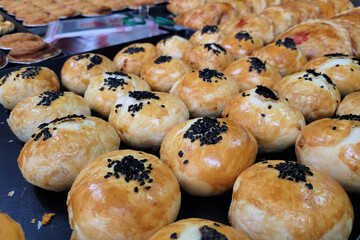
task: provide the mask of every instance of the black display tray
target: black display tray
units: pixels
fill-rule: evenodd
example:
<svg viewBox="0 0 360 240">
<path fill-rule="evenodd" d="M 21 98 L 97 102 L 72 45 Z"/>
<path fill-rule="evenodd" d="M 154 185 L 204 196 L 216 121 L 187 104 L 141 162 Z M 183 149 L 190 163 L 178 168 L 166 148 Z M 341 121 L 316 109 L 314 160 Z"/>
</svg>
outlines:
<svg viewBox="0 0 360 240">
<path fill-rule="evenodd" d="M 10 111 L 6 110 L 0 106 L 0 199 L 0 210 L 9 215 L 21 224 L 28 240 L 46 240 L 44 239 L 61 240 L 70 239 L 71 231 L 68 221 L 68 217 L 66 207 L 67 192 L 56 193 L 35 187 L 24 180 L 17 164 L 17 157 L 23 145 L 11 131 L 6 121 L 9 116 Z M 182 191 L 182 200 L 181 207 L 177 220 L 192 217 L 204 218 L 227 224 L 229 223 L 227 215 L 231 200 L 231 191 L 222 195 L 213 197 L 197 197 L 191 196 Z M 149 42 L 154 44 L 171 34 L 165 34 L 159 36 L 143 39 L 128 43 L 91 51 L 102 54 L 112 59 L 120 49 L 130 44 L 137 42 Z M 351 240 L 356 239 L 360 234 L 360 209 L 359 205 L 360 201 L 360 196 L 356 194 L 349 194 L 354 207 L 355 219 L 352 233 L 350 237 Z M 265 159 L 281 159 L 296 160 L 293 148 L 283 152 L 258 156 L 257 161 Z M 55 71 L 60 77 L 60 73 L 63 63 L 67 60 L 68 56 L 58 58 L 34 65 L 46 66 Z M 38 231 L 36 222 L 39 221 L 45 213 L 57 213 L 48 226 L 42 226 Z M 179 31 L 177 34 L 184 37 L 189 37 L 194 32 L 190 31 Z M 8 72 L 19 68 L 17 67 L 0 71 L 0 78 Z M 14 190 L 14 194 L 11 198 L 7 194 Z M 31 220 L 35 218 L 36 223 L 32 225 Z M 149 152 L 158 156 L 159 153 Z M 121 149 L 127 148 L 122 144 Z"/>
</svg>

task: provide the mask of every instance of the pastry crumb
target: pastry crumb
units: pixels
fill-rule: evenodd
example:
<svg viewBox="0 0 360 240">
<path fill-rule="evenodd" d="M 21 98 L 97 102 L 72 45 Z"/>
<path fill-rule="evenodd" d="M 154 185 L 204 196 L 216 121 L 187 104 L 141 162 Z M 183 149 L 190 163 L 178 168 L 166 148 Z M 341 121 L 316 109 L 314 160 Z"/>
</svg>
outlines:
<svg viewBox="0 0 360 240">
<path fill-rule="evenodd" d="M 48 224 L 50 221 L 55 215 L 55 213 L 46 213 L 48 214 L 44 214 L 42 218 L 42 222 L 41 222 L 44 226 Z"/>
<path fill-rule="evenodd" d="M 33 218 L 31 221 L 32 224 L 35 224 L 36 222 L 35 218 L 34 220 Z"/>
<path fill-rule="evenodd" d="M 8 194 L 9 197 L 12 197 L 13 196 L 15 192 L 14 191 L 10 191 Z"/>
</svg>

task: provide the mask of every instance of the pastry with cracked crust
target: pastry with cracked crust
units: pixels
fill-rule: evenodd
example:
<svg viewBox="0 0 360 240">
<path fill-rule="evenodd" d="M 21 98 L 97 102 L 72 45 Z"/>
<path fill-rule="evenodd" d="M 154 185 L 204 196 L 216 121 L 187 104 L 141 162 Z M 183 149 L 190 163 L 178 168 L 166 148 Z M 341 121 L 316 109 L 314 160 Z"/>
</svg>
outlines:
<svg viewBox="0 0 360 240">
<path fill-rule="evenodd" d="M 262 11 L 267 7 L 267 1 L 269 0 L 244 0 L 251 5 L 251 13 L 258 14 Z"/>
<path fill-rule="evenodd" d="M 338 7 L 334 4 L 336 3 L 331 2 L 331 0 L 323 1 L 325 0 L 313 0 L 310 2 L 318 6 L 319 10 L 318 18 L 321 19 L 329 19 L 336 15 L 340 13 Z"/>
<path fill-rule="evenodd" d="M 181 196 L 179 184 L 170 169 L 157 157 L 147 153 L 131 150 L 118 150 L 100 156 L 87 165 L 77 177 L 68 195 L 67 204 L 70 226 L 73 230 L 74 239 L 82 240 L 86 239 L 99 240 L 130 239 L 137 240 L 148 239 L 159 229 L 175 221 L 180 208 Z"/>
<path fill-rule="evenodd" d="M 354 213 L 352 204 L 348 196 L 344 190 L 337 182 L 327 175 L 314 168 L 294 162 L 281 160 L 271 160 L 260 162 L 250 167 L 240 174 L 234 185 L 232 199 L 229 212 L 229 219 L 231 224 L 236 228 L 253 239 L 263 240 L 278 239 L 309 240 L 307 239 L 339 239 L 343 240 L 348 239 L 352 228 L 354 217 Z"/>
<path fill-rule="evenodd" d="M 188 11 L 199 7 L 205 4 L 206 2 L 206 0 L 172 0 L 166 7 L 170 12 L 176 15 L 179 15 L 184 13 Z"/>
<path fill-rule="evenodd" d="M 348 114 L 360 115 L 360 92 L 359 90 L 345 96 L 344 98 L 339 105 L 336 112 L 336 115 L 350 115 Z"/>
<path fill-rule="evenodd" d="M 168 37 L 161 40 L 156 44 L 156 48 L 159 54 L 159 56 L 164 56 L 162 55 L 170 56 L 176 58 L 182 58 L 184 54 L 190 50 L 193 46 L 193 45 L 190 41 L 185 38 L 175 35 Z"/>
<path fill-rule="evenodd" d="M 136 43 L 128 46 L 119 51 L 114 58 L 114 62 L 118 70 L 127 73 L 136 75 L 140 75 L 142 67 L 146 62 L 154 59 L 158 57 L 158 53 L 156 48 L 153 44 L 149 43 Z"/>
<path fill-rule="evenodd" d="M 317 19 L 319 15 L 320 10 L 318 6 L 310 1 L 304 1 L 298 0 L 294 1 L 290 1 L 286 3 L 283 4 L 293 6 L 297 8 L 302 9 L 305 11 L 306 15 L 303 19 L 303 21 L 311 19 Z"/>
<path fill-rule="evenodd" d="M 341 95 L 344 96 L 356 90 L 360 90 L 360 58 L 352 58 L 348 56 L 343 54 L 336 53 L 334 54 L 328 54 L 322 57 L 314 59 L 308 62 L 303 66 L 303 70 L 309 69 L 313 69 L 318 72 L 326 74 L 335 84 Z"/>
<path fill-rule="evenodd" d="M 109 123 L 102 119 L 90 116 L 74 115 L 68 115 L 64 117 L 55 119 L 47 123 L 39 125 L 37 131 L 32 135 L 30 140 L 23 147 L 18 158 L 18 164 L 24 178 L 32 184 L 41 188 L 58 192 L 68 190 L 71 186 L 76 177 L 87 164 L 97 157 L 108 152 L 119 149 L 120 139 L 115 130 Z"/>
<path fill-rule="evenodd" d="M 272 6 L 267 8 L 263 10 L 260 14 L 266 16 L 272 20 L 274 28 L 274 35 L 276 36 L 285 31 L 297 23 L 295 19 L 294 20 L 294 15 L 293 11 L 289 8 L 285 8 L 280 5 L 276 6 Z"/>
<path fill-rule="evenodd" d="M 58 78 L 56 74 L 50 69 L 46 67 L 32 66 L 24 67 L 14 71 L 10 72 L 3 76 L 0 80 L 0 102 L 5 108 L 9 109 L 13 109 L 16 105 L 20 101 L 29 96 L 34 94 L 52 90 L 58 91 L 60 88 L 60 83 Z"/>
<path fill-rule="evenodd" d="M 360 167 L 360 115 L 345 115 L 322 119 L 316 121 L 306 126 L 298 137 L 295 147 L 297 160 L 327 174 L 340 183 L 344 188 L 346 190 L 351 192 L 360 193 L 360 174 L 358 170 Z"/>
<path fill-rule="evenodd" d="M 213 196 L 221 194 L 232 188 L 233 184 L 240 173 L 245 169 L 253 164 L 255 160 L 257 152 L 257 144 L 255 139 L 252 135 L 246 128 L 226 119 L 210 117 L 205 117 L 201 118 L 196 118 L 182 123 L 173 128 L 166 136 L 161 146 L 160 153 L 160 158 L 174 173 L 181 187 L 187 192 L 192 195 L 199 196 Z"/>
<path fill-rule="evenodd" d="M 284 38 L 286 39 L 281 39 L 262 48 L 254 52 L 253 55 L 258 58 L 271 64 L 272 65 L 277 67 L 283 77 L 284 76 L 300 71 L 307 62 L 306 58 L 296 44 L 291 38 Z"/>
<path fill-rule="evenodd" d="M 25 33 L 20 32 L 16 33 L 10 34 L 5 35 L 0 38 L 0 48 L 5 49 L 10 49 L 17 46 L 22 45 L 25 43 L 23 42 L 32 41 L 36 41 L 43 42 L 42 38 L 40 36 L 30 33 Z"/>
<path fill-rule="evenodd" d="M 90 116 L 91 114 L 90 108 L 86 101 L 80 96 L 72 92 L 52 91 L 41 92 L 27 97 L 18 103 L 11 112 L 8 121 L 9 126 L 12 131 L 21 141 L 26 142 L 30 139 L 32 135 L 37 129 L 39 125 L 61 117 L 74 114 L 81 115 Z"/>
<path fill-rule="evenodd" d="M 62 51 L 61 50 L 54 46 L 54 45 L 40 41 L 25 41 L 27 42 L 23 42 L 20 46 L 19 44 L 11 49 L 7 56 L 10 61 L 17 62 L 34 62 L 50 58 L 60 53 Z"/>
<path fill-rule="evenodd" d="M 235 81 L 230 77 L 225 74 L 214 69 L 203 69 L 190 72 L 175 83 L 170 91 L 170 93 L 180 98 L 184 102 L 188 109 L 191 117 L 198 117 L 211 116 L 216 117 L 220 116 L 225 104 L 231 97 L 239 92 L 239 89 Z"/>
<path fill-rule="evenodd" d="M 85 53 L 71 56 L 64 64 L 61 70 L 61 77 L 63 85 L 68 89 L 78 94 L 83 95 L 85 92 L 90 82 L 90 78 L 106 72 L 112 72 L 116 71 L 116 65 L 108 58 L 100 54 L 88 53 Z"/>
<path fill-rule="evenodd" d="M 345 12 L 354 8 L 354 7 L 353 3 L 349 0 L 329 0 L 334 4 L 335 4 L 337 8 L 339 13 L 341 13 Z"/>
<path fill-rule="evenodd" d="M 258 85 L 266 86 L 271 88 L 277 81 L 281 79 L 281 75 L 278 69 L 272 65 L 265 61 L 260 60 L 259 58 L 253 57 L 244 57 L 234 62 L 227 67 L 224 71 L 224 73 L 231 77 L 235 81 L 239 87 L 240 91 L 243 91 L 254 88 Z"/>
<path fill-rule="evenodd" d="M 108 118 L 112 106 L 118 98 L 127 95 L 129 91 L 150 91 L 150 87 L 146 81 L 137 76 L 132 74 L 128 74 L 121 72 L 105 72 L 90 78 L 90 83 L 88 86 L 84 95 L 85 100 L 89 103 L 91 109 L 95 111 L 105 118 Z"/>
<path fill-rule="evenodd" d="M 255 88 L 243 92 L 235 95 L 227 102 L 221 115 L 222 117 L 233 121 L 236 123 L 246 127 L 256 139 L 258 144 L 258 150 L 260 153 L 279 152 L 289 147 L 294 145 L 297 136 L 305 125 L 305 120 L 303 115 L 297 108 L 292 106 L 275 91 L 260 85 Z"/>
<path fill-rule="evenodd" d="M 236 240 L 251 240 L 233 227 L 229 226 L 216 222 L 208 220 L 196 218 L 189 218 L 187 219 L 183 219 L 162 228 L 153 235 L 149 240 L 161 240 L 178 239 L 180 240 L 185 239 L 190 240 L 209 239 L 213 239 Z"/>
<path fill-rule="evenodd" d="M 74 9 L 65 7 L 65 8 L 51 10 L 50 13 L 54 16 L 58 17 L 59 18 L 64 18 L 73 17 L 79 15 L 79 11 L 78 11 Z"/>
<path fill-rule="evenodd" d="M 28 26 L 43 26 L 48 24 L 53 21 L 57 21 L 58 19 L 58 17 L 53 15 L 46 12 L 38 12 L 33 14 L 32 14 L 24 17 L 23 25 Z"/>
<path fill-rule="evenodd" d="M 110 14 L 112 13 L 112 11 L 110 7 L 102 5 L 94 5 L 90 4 L 86 6 L 86 8 L 81 10 L 82 17 L 83 16 L 98 16 Z"/>
<path fill-rule="evenodd" d="M 207 25 L 202 28 L 202 29 L 197 31 L 190 37 L 189 41 L 194 45 L 204 44 L 209 43 L 214 43 L 221 44 L 225 36 L 224 35 L 217 26 L 218 25 Z"/>
<path fill-rule="evenodd" d="M 0 239 L 22 240 L 25 240 L 25 237 L 24 232 L 20 224 L 12 219 L 11 217 L 4 213 L 0 213 Z"/>
</svg>

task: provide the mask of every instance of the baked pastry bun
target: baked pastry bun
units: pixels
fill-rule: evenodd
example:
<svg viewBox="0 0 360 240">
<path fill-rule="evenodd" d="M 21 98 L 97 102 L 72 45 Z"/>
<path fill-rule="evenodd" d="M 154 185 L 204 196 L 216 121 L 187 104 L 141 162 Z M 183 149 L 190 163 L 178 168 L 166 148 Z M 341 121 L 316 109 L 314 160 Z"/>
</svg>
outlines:
<svg viewBox="0 0 360 240">
<path fill-rule="evenodd" d="M 269 0 L 246 0 L 246 2 L 250 3 L 251 7 L 251 12 L 255 14 L 258 14 L 267 7 L 267 1 Z"/>
<path fill-rule="evenodd" d="M 330 77 L 335 84 L 341 95 L 344 96 L 352 92 L 360 89 L 360 59 L 356 58 L 352 58 L 346 55 L 340 54 L 328 54 L 323 57 L 317 58 L 310 61 L 302 67 L 305 69 L 313 69 L 318 72 L 323 73 Z"/>
<path fill-rule="evenodd" d="M 25 236 L 22 228 L 20 224 L 15 221 L 5 213 L 0 213 L 0 239 L 17 240 L 25 240 Z"/>
<path fill-rule="evenodd" d="M 159 56 L 170 56 L 176 58 L 182 58 L 184 54 L 188 51 L 193 47 L 192 43 L 188 40 L 182 37 L 175 35 L 163 39 L 156 44 L 156 48 L 158 52 Z"/>
<path fill-rule="evenodd" d="M 224 48 L 234 56 L 235 60 L 239 59 L 243 57 L 250 56 L 253 52 L 254 51 L 263 47 L 263 41 L 258 37 L 254 34 L 246 31 L 241 31 L 237 33 L 229 35 L 224 39 L 221 45 Z"/>
<path fill-rule="evenodd" d="M 0 80 L 0 102 L 5 108 L 9 109 L 13 109 L 16 105 L 19 102 L 28 96 L 46 91 L 54 90 L 56 91 L 60 89 L 60 83 L 58 78 L 56 74 L 50 69 L 46 67 L 32 66 L 24 67 L 14 71 L 10 72 L 3 76 Z"/>
<path fill-rule="evenodd" d="M 149 84 L 152 90 L 157 91 L 165 92 L 169 92 L 175 82 L 180 79 L 189 72 L 191 71 L 191 67 L 184 61 L 180 59 L 169 56 L 161 56 L 155 60 L 152 60 L 146 63 L 142 69 L 141 73 L 141 77 Z"/>
<path fill-rule="evenodd" d="M 276 6 L 272 6 L 264 9 L 260 14 L 265 16 L 271 19 L 273 23 L 274 29 L 274 35 L 276 36 L 285 31 L 294 25 L 297 24 L 296 19 L 294 16 L 293 10 L 289 9 L 291 8 L 286 8 L 280 5 Z"/>
<path fill-rule="evenodd" d="M 188 11 L 192 9 L 194 9 L 203 5 L 206 3 L 206 0 L 172 0 L 166 7 L 170 12 L 176 15 L 179 15 Z"/>
<path fill-rule="evenodd" d="M 183 102 L 178 98 L 168 93 L 159 92 L 137 91 L 130 91 L 128 94 L 122 97 L 118 98 L 112 107 L 109 117 L 109 122 L 117 131 L 123 142 L 131 147 L 140 148 L 149 148 L 154 150 L 158 150 L 165 136 L 170 129 L 180 123 L 189 119 L 189 113 L 187 108 Z"/>
<path fill-rule="evenodd" d="M 360 193 L 360 173 L 356 170 L 360 168 L 360 157 L 358 153 L 360 152 L 360 115 L 344 115 L 333 118 L 326 118 L 315 121 L 304 128 L 298 137 L 295 145 L 296 154 L 298 161 L 314 168 L 330 176 L 341 184 L 345 190 L 357 193 Z"/>
<path fill-rule="evenodd" d="M 273 160 L 260 162 L 250 167 L 240 174 L 234 185 L 232 199 L 229 212 L 230 223 L 236 228 L 246 234 L 252 239 L 294 239 L 298 240 L 319 239 L 348 239 L 351 231 L 354 217 L 353 207 L 349 198 L 345 191 L 337 182 L 327 175 L 313 168 L 295 162 L 280 160 Z"/>
<path fill-rule="evenodd" d="M 337 19 L 332 19 L 333 22 L 340 25 L 347 30 L 350 36 L 352 47 L 352 49 L 354 56 L 359 57 L 360 57 L 360 20 L 358 20 L 358 22 L 352 20 L 339 18 L 335 18 Z"/>
<path fill-rule="evenodd" d="M 303 21 L 311 19 L 317 19 L 319 15 L 320 10 L 318 6 L 310 1 L 294 0 L 296 1 L 289 1 L 284 5 L 288 5 L 292 6 L 305 10 L 306 16 L 304 20 Z"/>
<path fill-rule="evenodd" d="M 91 108 L 102 116 L 108 118 L 112 106 L 118 98 L 127 95 L 129 91 L 150 91 L 150 87 L 147 82 L 143 80 L 139 77 L 135 75 L 131 74 L 127 74 L 122 72 L 105 72 L 90 78 L 90 83 L 84 95 L 85 100 L 87 101 Z"/>
<path fill-rule="evenodd" d="M 280 72 L 281 76 L 285 76 L 300 71 L 307 62 L 305 55 L 303 55 L 301 51 L 297 46 L 295 42 L 292 38 L 284 38 L 286 39 L 281 39 L 262 48 L 254 52 L 253 55 L 261 60 L 269 63 L 272 65 L 277 67 Z"/>
<path fill-rule="evenodd" d="M 326 54 L 335 53 L 341 53 L 349 55 L 353 54 L 352 53 L 352 48 L 350 36 L 347 30 L 340 25 L 328 20 L 310 20 L 303 23 L 294 26 L 284 33 L 276 38 L 279 39 L 292 38 L 305 56 L 309 59 L 320 57 Z"/>
<path fill-rule="evenodd" d="M 208 116 L 219 117 L 225 104 L 231 97 L 239 92 L 239 88 L 234 80 L 233 80 L 228 76 L 223 73 L 213 69 L 206 69 L 195 71 L 189 73 L 175 83 L 171 89 L 170 93 L 180 98 L 184 102 L 188 109 L 191 117 L 201 117 Z"/>
<path fill-rule="evenodd" d="M 13 133 L 23 142 L 27 142 L 35 132 L 40 124 L 52 121 L 52 120 L 74 114 L 87 116 L 91 115 L 90 107 L 82 97 L 72 92 L 52 91 L 47 91 L 42 93 L 33 95 L 26 98 L 19 102 L 11 112 L 8 121 L 10 127 Z"/>
<path fill-rule="evenodd" d="M 216 43 L 208 43 L 204 44 L 200 44 L 195 46 L 184 54 L 183 59 L 188 63 L 189 63 L 192 68 L 197 69 L 201 69 L 210 68 L 220 70 L 220 71 L 224 69 L 234 61 L 234 58 L 231 53 L 229 53 L 220 45 Z"/>
<path fill-rule="evenodd" d="M 202 29 L 197 31 L 190 37 L 189 41 L 194 45 L 204 44 L 209 43 L 214 43 L 221 44 L 225 36 L 224 35 L 220 30 L 217 25 L 207 25 L 202 28 Z"/>
<path fill-rule="evenodd" d="M 58 191 L 69 190 L 75 178 L 84 167 L 95 158 L 107 152 L 118 149 L 120 144 L 120 140 L 114 128 L 107 122 L 99 118 L 87 116 L 69 115 L 65 117 L 55 119 L 48 123 L 41 124 L 28 142 L 23 147 L 18 158 L 18 165 L 25 179 L 32 184 L 47 190 Z"/>
<path fill-rule="evenodd" d="M 245 169 L 254 163 L 257 152 L 257 144 L 255 139 L 246 128 L 238 125 L 229 120 L 210 117 L 203 117 L 190 120 L 182 123 L 173 128 L 166 136 L 161 146 L 160 153 L 161 160 L 172 170 L 181 186 L 184 190 L 192 195 L 201 196 L 212 196 L 221 194 L 232 188 L 234 182 L 238 175 Z"/>
<path fill-rule="evenodd" d="M 214 239 L 243 240 L 251 240 L 233 227 L 229 226 L 216 222 L 208 220 L 196 218 L 190 218 L 188 219 L 184 219 L 171 224 L 162 228 L 153 235 L 149 240 L 163 240 L 176 239 L 183 240 L 181 239 L 194 240 L 207 239 L 209 238 Z"/>
<path fill-rule="evenodd" d="M 124 48 L 115 55 L 114 61 L 118 70 L 127 73 L 136 75 L 140 75 L 141 70 L 145 62 L 149 61 L 158 57 L 157 49 L 153 44 L 149 43 L 135 43 Z"/>
<path fill-rule="evenodd" d="M 349 114 L 360 115 L 360 91 L 356 91 L 345 96 L 338 106 L 336 113 L 336 115 L 347 115 Z"/>
<path fill-rule="evenodd" d="M 114 63 L 108 58 L 100 54 L 88 53 L 84 53 L 70 57 L 64 64 L 61 70 L 61 74 L 62 84 L 68 89 L 78 94 L 83 95 L 85 92 L 90 82 L 90 78 L 93 76 L 96 76 L 106 72 L 112 72 L 116 71 L 116 67 Z"/>
<path fill-rule="evenodd" d="M 30 41 L 43 41 L 41 37 L 37 35 L 29 33 L 18 32 L 18 33 L 9 34 L 5 35 L 0 38 L 0 48 L 6 49 L 10 49 L 17 46 L 21 45 L 25 42 Z"/>
<path fill-rule="evenodd" d="M 244 57 L 234 62 L 227 67 L 224 71 L 224 73 L 231 77 L 235 81 L 239 87 L 241 92 L 243 91 L 254 88 L 258 85 L 262 85 L 271 88 L 275 83 L 277 81 L 281 79 L 280 73 L 278 69 L 266 61 L 262 61 L 255 57 Z"/>
<path fill-rule="evenodd" d="M 354 7 L 353 3 L 349 0 L 329 0 L 334 4 L 335 4 L 338 9 L 339 12 L 342 13 L 349 10 L 353 9 Z"/>
<path fill-rule="evenodd" d="M 296 138 L 301 130 L 305 125 L 305 121 L 304 117 L 298 109 L 292 106 L 284 99 L 280 97 L 277 92 L 268 88 L 260 85 L 257 87 L 235 95 L 227 102 L 221 115 L 222 117 L 233 121 L 236 123 L 246 127 L 256 139 L 258 144 L 258 149 L 260 153 L 279 152 L 291 146 L 295 143 Z"/>
<path fill-rule="evenodd" d="M 318 18 L 321 19 L 329 19 L 336 15 L 340 13 L 339 10 L 335 4 L 330 0 L 325 0 L 327 1 L 321 0 L 312 0 L 311 3 L 316 5 L 319 10 L 318 14 Z"/>
<path fill-rule="evenodd" d="M 180 208 L 181 196 L 179 184 L 170 169 L 155 156 L 150 154 L 131 150 L 118 150 L 102 155 L 95 159 L 82 170 L 76 179 L 68 195 L 67 203 L 70 225 L 77 239 L 107 240 L 120 239 L 130 239 L 137 240 L 148 239 L 159 229 L 173 222 L 176 218 Z"/>
</svg>

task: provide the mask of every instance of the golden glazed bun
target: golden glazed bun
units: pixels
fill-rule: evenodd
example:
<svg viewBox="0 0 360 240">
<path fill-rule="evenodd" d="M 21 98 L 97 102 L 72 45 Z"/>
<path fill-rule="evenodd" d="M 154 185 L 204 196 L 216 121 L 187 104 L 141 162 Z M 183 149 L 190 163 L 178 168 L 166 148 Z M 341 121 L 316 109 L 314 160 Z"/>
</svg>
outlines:
<svg viewBox="0 0 360 240">
<path fill-rule="evenodd" d="M 14 71 L 10 72 L 3 76 L 0 80 L 0 102 L 5 108 L 9 109 L 13 109 L 16 105 L 20 101 L 29 96 L 46 91 L 54 90 L 56 91 L 60 89 L 60 83 L 58 78 L 56 74 L 50 69 L 46 67 L 32 66 L 24 67 Z"/>
<path fill-rule="evenodd" d="M 360 57 L 360 20 L 357 22 L 347 19 L 337 18 L 331 20 L 337 24 L 339 24 L 348 31 L 350 36 L 352 47 L 353 52 L 354 56 Z"/>
<path fill-rule="evenodd" d="M 231 121 L 224 119 L 218 119 L 210 117 L 204 117 L 190 120 L 182 123 L 173 128 L 166 136 L 161 146 L 160 153 L 160 158 L 174 173 L 181 186 L 184 190 L 192 195 L 201 196 L 210 196 L 222 194 L 231 188 L 238 175 L 245 169 L 254 163 L 257 152 L 257 144 L 255 139 L 245 127 L 239 126 Z"/>
<path fill-rule="evenodd" d="M 297 72 L 299 72 L 302 68 L 307 62 L 306 58 L 296 44 L 291 38 L 284 38 L 286 39 L 281 39 L 262 48 L 254 52 L 253 55 L 263 61 L 269 62 L 272 65 L 277 67 L 283 77 L 284 76 Z"/>
<path fill-rule="evenodd" d="M 257 141 L 258 147 L 260 153 L 275 152 L 281 151 L 294 144 L 297 136 L 305 125 L 305 121 L 304 117 L 298 109 L 292 106 L 284 99 L 280 97 L 277 92 L 263 86 L 258 86 L 257 88 L 251 89 L 241 93 L 237 94 L 228 101 L 225 106 L 221 116 L 241 125 L 246 127 L 250 131 Z"/>
<path fill-rule="evenodd" d="M 352 92 L 360 89 L 360 59 L 356 58 L 352 58 L 346 55 L 340 54 L 329 54 L 319 58 L 313 59 L 303 66 L 303 70 L 309 69 L 313 69 L 318 72 L 326 74 L 335 84 L 341 95 L 344 96 Z"/>
<path fill-rule="evenodd" d="M 273 160 L 260 162 L 250 167 L 240 174 L 234 185 L 232 199 L 229 212 L 230 223 L 236 228 L 246 234 L 252 239 L 265 240 L 282 239 L 306 240 L 311 239 L 339 239 L 343 240 L 348 239 L 351 231 L 354 217 L 353 208 L 350 200 L 346 193 L 343 189 L 337 182 L 327 175 L 317 170 L 295 162 L 279 160 Z"/>
<path fill-rule="evenodd" d="M 267 1 L 269 0 L 246 0 L 246 2 L 248 2 L 251 6 L 251 12 L 257 14 L 259 13 L 267 7 Z"/>
<path fill-rule="evenodd" d="M 149 148 L 154 150 L 158 150 L 165 136 L 171 128 L 184 121 L 189 120 L 189 113 L 187 108 L 183 102 L 178 98 L 168 93 L 159 92 L 137 91 L 131 91 L 126 95 L 117 99 L 112 108 L 109 117 L 109 122 L 117 131 L 123 142 L 131 147 L 140 148 Z"/>
<path fill-rule="evenodd" d="M 191 67 L 187 63 L 180 59 L 169 56 L 161 56 L 155 60 L 152 60 L 146 63 L 142 69 L 141 73 L 141 77 L 149 84 L 152 90 L 157 91 L 165 92 L 169 92 L 175 82 L 180 79 L 189 72 L 191 71 Z"/>
<path fill-rule="evenodd" d="M 299 162 L 306 164 L 327 174 L 337 181 L 343 186 L 345 190 L 353 192 L 360 193 L 360 173 L 358 169 L 360 169 L 360 115 L 343 115 L 332 119 L 328 118 L 318 120 L 306 126 L 297 138 L 296 145 L 296 154 Z"/>
<path fill-rule="evenodd" d="M 78 94 L 83 95 L 85 92 L 90 82 L 90 78 L 101 74 L 105 72 L 111 72 L 116 71 L 116 66 L 111 60 L 104 56 L 99 54 L 89 53 L 85 53 L 83 54 L 75 55 L 69 58 L 64 64 L 61 70 L 61 74 L 62 84 L 68 89 Z"/>
<path fill-rule="evenodd" d="M 308 69 L 308 70 L 290 75 L 283 78 L 276 83 L 273 88 L 278 91 L 280 95 L 288 100 L 290 104 L 298 108 L 302 113 L 307 121 L 313 121 L 318 119 L 332 116 L 336 111 L 337 107 L 340 102 L 340 94 L 331 79 L 326 74 L 319 73 L 312 69 Z"/>
<path fill-rule="evenodd" d="M 360 115 L 360 91 L 356 91 L 356 92 L 351 93 L 346 96 L 345 97 L 341 102 L 338 107 L 336 113 L 336 115 L 347 115 L 349 114 Z"/>
<path fill-rule="evenodd" d="M 112 106 L 118 98 L 126 95 L 130 91 L 150 91 L 150 87 L 147 82 L 143 80 L 139 77 L 135 75 L 131 74 L 127 74 L 122 72 L 108 72 L 98 75 L 94 76 L 90 78 L 90 83 L 85 93 L 84 97 L 92 109 L 104 117 L 108 118 Z"/>
<path fill-rule="evenodd" d="M 280 73 L 278 69 L 266 61 L 262 61 L 255 57 L 244 57 L 234 62 L 227 67 L 224 71 L 224 73 L 231 77 L 236 82 L 240 89 L 240 91 L 243 91 L 254 88 L 258 85 L 262 85 L 271 88 L 277 81 L 281 79 Z"/>
<path fill-rule="evenodd" d="M 72 92 L 52 91 L 45 92 L 27 97 L 17 104 L 10 114 L 8 121 L 10 127 L 12 131 L 21 141 L 26 142 L 30 139 L 32 134 L 34 134 L 40 124 L 49 122 L 55 119 L 74 114 L 87 116 L 91 115 L 90 107 L 82 97 Z"/>
<path fill-rule="evenodd" d="M 192 43 L 188 40 L 184 38 L 179 36 L 174 35 L 163 39 L 156 44 L 156 47 L 159 54 L 159 56 L 170 56 L 176 58 L 182 58 L 184 54 L 188 51 L 193 47 Z"/>
<path fill-rule="evenodd" d="M 297 23 L 295 17 L 294 19 L 294 14 L 291 9 L 283 7 L 280 5 L 276 6 L 272 6 L 265 9 L 261 12 L 261 15 L 267 16 L 269 18 L 273 21 L 274 31 L 274 35 L 276 36 L 285 31 Z"/>
<path fill-rule="evenodd" d="M 246 31 L 241 31 L 237 33 L 229 35 L 224 39 L 221 45 L 229 52 L 234 56 L 235 60 L 239 59 L 243 57 L 250 56 L 253 52 L 254 51 L 263 47 L 263 41 L 254 34 L 251 33 Z"/>
<path fill-rule="evenodd" d="M 159 229 L 173 222 L 176 218 L 180 207 L 181 197 L 179 184 L 170 169 L 155 156 L 150 154 L 131 150 L 118 150 L 102 155 L 95 159 L 83 169 L 76 179 L 68 195 L 67 205 L 70 225 L 78 240 L 90 239 L 95 240 L 124 240 L 128 239 L 137 240 L 148 239 Z"/>
<path fill-rule="evenodd" d="M 25 238 L 23 230 L 20 224 L 16 222 L 10 217 L 6 214 L 2 213 L 0 213 L 0 239 L 17 240 L 25 240 Z"/>
<path fill-rule="evenodd" d="M 204 44 L 209 43 L 214 43 L 221 44 L 225 36 L 224 35 L 220 30 L 217 25 L 207 25 L 202 28 L 202 29 L 197 31 L 190 37 L 189 41 L 194 45 Z"/>
<path fill-rule="evenodd" d="M 206 0 L 173 0 L 165 7 L 172 13 L 176 15 L 179 15 L 186 12 L 190 10 L 201 6 L 205 4 L 206 2 Z"/>
<path fill-rule="evenodd" d="M 107 122 L 99 118 L 74 115 L 69 115 L 65 117 L 56 119 L 48 123 L 42 124 L 38 126 L 38 130 L 33 134 L 31 139 L 25 144 L 18 158 L 18 165 L 25 179 L 32 184 L 45 189 L 55 191 L 61 191 L 68 190 L 79 173 L 90 161 L 102 154 L 119 148 L 120 140 L 114 128 Z"/>
<path fill-rule="evenodd" d="M 217 239 L 238 240 L 251 240 L 239 231 L 232 227 L 216 222 L 208 220 L 196 218 L 190 218 L 188 219 L 184 219 L 171 224 L 162 228 L 153 235 L 149 240 L 167 240 L 171 239 L 186 240 Z"/>
<path fill-rule="evenodd" d="M 140 75 L 141 70 L 143 66 L 146 62 L 156 58 L 158 55 L 156 47 L 150 43 L 135 43 L 124 48 L 115 55 L 114 61 L 118 70 L 127 73 L 136 75 Z"/>
<path fill-rule="evenodd" d="M 180 98 L 185 104 L 189 110 L 191 117 L 199 117 L 210 116 L 219 117 L 225 104 L 232 96 L 239 92 L 239 89 L 235 81 L 223 73 L 213 69 L 205 69 L 191 72 L 186 75 L 175 83 L 171 89 L 170 93 Z"/>
</svg>

